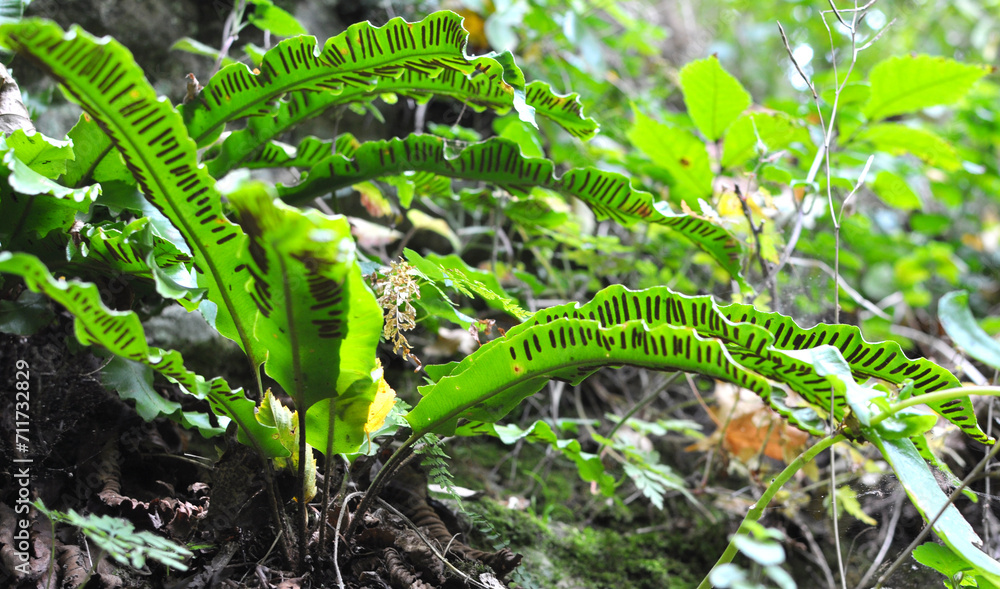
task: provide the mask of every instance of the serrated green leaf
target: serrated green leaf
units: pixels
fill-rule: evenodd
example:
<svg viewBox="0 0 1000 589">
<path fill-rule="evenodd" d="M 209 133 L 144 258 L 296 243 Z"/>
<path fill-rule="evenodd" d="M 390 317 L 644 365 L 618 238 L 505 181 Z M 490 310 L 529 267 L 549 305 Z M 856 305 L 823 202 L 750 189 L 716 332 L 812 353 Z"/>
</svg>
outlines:
<svg viewBox="0 0 1000 589">
<path fill-rule="evenodd" d="M 67 248 L 70 262 L 88 264 L 90 269 L 115 274 L 126 274 L 159 282 L 166 279 L 175 284 L 179 290 L 172 292 L 173 284 L 164 284 L 160 294 L 174 299 L 195 293 L 193 282 L 184 264 L 191 258 L 177 249 L 174 244 L 155 235 L 149 218 L 142 217 L 127 223 L 104 223 L 98 226 L 86 225 L 78 232 L 76 239 L 68 244 Z"/>
<path fill-rule="evenodd" d="M 761 326 L 773 335 L 775 348 L 786 350 L 802 350 L 826 344 L 837 348 L 855 376 L 860 379 L 874 377 L 898 386 L 908 379 L 913 379 L 913 394 L 918 395 L 959 386 L 959 381 L 954 375 L 932 362 L 922 358 L 912 360 L 907 357 L 897 342 L 870 342 L 865 340 L 860 329 L 856 326 L 820 324 L 808 329 L 800 327 L 794 320 L 781 314 L 764 312 L 746 304 L 732 304 L 718 308 L 725 318 L 737 324 L 748 323 Z M 971 438 L 985 444 L 994 443 L 978 426 L 972 404 L 966 399 L 958 399 L 945 403 L 933 403 L 930 407 L 953 423 Z M 815 405 L 829 408 L 829 384 L 824 380 L 806 394 L 813 397 Z M 752 359 L 733 352 L 738 361 L 742 358 L 749 363 Z"/>
<path fill-rule="evenodd" d="M 65 187 L 34 170 L 16 156 L 15 152 L 11 150 L 6 152 L 3 157 L 3 163 L 11 172 L 8 182 L 14 190 L 24 195 L 48 195 L 64 201 L 66 205 L 81 212 L 87 211 L 99 194 L 101 189 L 100 185 L 93 185 L 77 189 Z"/>
<path fill-rule="evenodd" d="M 636 110 L 634 110 L 635 122 L 628 132 L 628 136 L 633 145 L 645 154 L 657 165 L 669 172 L 673 180 L 671 187 L 671 197 L 684 201 L 694 208 L 698 208 L 698 199 L 709 197 L 712 193 L 712 185 L 713 175 L 710 168 L 708 155 L 704 143 L 688 131 L 660 123 Z"/>
<path fill-rule="evenodd" d="M 490 109 L 502 115 L 515 106 L 515 94 L 509 82 L 507 71 L 497 60 L 490 57 L 469 58 L 472 74 L 451 70 L 427 72 L 420 68 L 406 69 L 398 76 L 377 78 L 373 87 L 359 86 L 345 87 L 339 93 L 293 92 L 280 101 L 274 113 L 251 117 L 245 129 L 233 132 L 223 141 L 217 156 L 209 160 L 208 167 L 213 176 L 218 177 L 242 163 L 255 164 L 266 163 L 272 166 L 303 165 L 284 161 L 268 143 L 279 134 L 338 105 L 367 103 L 377 97 L 398 94 L 410 97 L 423 104 L 433 96 L 448 97 L 459 101 L 478 112 Z M 553 93 L 550 86 L 538 80 L 527 85 L 523 98 L 526 108 L 532 108 L 535 114 L 554 121 L 576 137 L 585 140 L 594 136 L 599 128 L 592 118 L 584 118 L 577 94 L 561 95 Z"/>
<path fill-rule="evenodd" d="M 880 120 L 895 115 L 914 112 L 930 106 L 953 104 L 962 98 L 976 81 L 993 70 L 990 66 L 965 64 L 946 58 L 927 55 L 893 57 L 882 61 L 873 68 L 870 74 L 871 95 L 863 111 L 870 121 Z"/>
<path fill-rule="evenodd" d="M 690 328 L 665 325 L 649 328 L 640 319 L 602 328 L 599 322 L 579 319 L 565 319 L 552 324 L 538 324 L 489 342 L 470 355 L 437 383 L 419 388 L 423 397 L 406 417 L 415 433 L 427 432 L 452 433 L 459 418 L 490 422 L 500 419 L 527 397 L 538 391 L 552 378 L 559 378 L 577 384 L 602 366 L 626 364 L 662 370 L 689 370 L 702 373 L 743 386 L 761 394 L 770 388 L 764 379 L 746 371 L 732 360 L 718 340 L 701 338 Z"/>
<path fill-rule="evenodd" d="M 707 58 L 690 62 L 682 68 L 679 75 L 681 88 L 688 113 L 696 126 L 709 141 L 717 141 L 737 117 L 752 104 L 752 98 L 735 77 L 725 71 L 715 55 Z"/>
<path fill-rule="evenodd" d="M 604 327 L 640 320 L 653 328 L 666 324 L 693 328 L 700 336 L 714 338 L 725 343 L 729 354 L 740 367 L 787 385 L 820 413 L 829 413 L 831 405 L 838 421 L 846 416 L 849 401 L 841 394 L 831 396 L 836 382 L 819 373 L 818 363 L 827 364 L 829 373 L 849 373 L 860 379 L 874 377 L 900 386 L 907 379 L 913 379 L 913 394 L 919 395 L 958 385 L 958 380 L 949 372 L 925 359 L 909 360 L 895 342 L 868 343 L 856 326 L 821 324 L 808 329 L 801 328 L 789 317 L 776 313 L 765 313 L 749 305 L 734 304 L 719 308 L 710 296 L 690 297 L 677 294 L 662 286 L 633 291 L 621 286 L 612 286 L 602 290 L 587 304 L 569 303 L 540 311 L 523 323 L 507 330 L 507 338 L 539 324 L 554 324 L 566 317 L 596 321 Z M 966 398 L 934 403 L 930 407 L 948 419 L 973 439 L 989 445 L 993 441 L 978 427 L 972 406 Z M 822 435 L 822 429 L 817 429 L 814 412 L 786 406 L 769 386 L 756 392 L 780 414 L 805 431 Z M 836 365 L 845 362 L 848 368 L 841 370 Z M 844 382 L 854 383 L 853 378 L 843 378 Z M 815 351 L 826 343 L 827 350 Z"/>
<path fill-rule="evenodd" d="M 83 516 L 70 509 L 67 513 L 47 509 L 39 500 L 32 504 L 51 521 L 65 523 L 79 528 L 81 532 L 103 552 L 121 564 L 138 569 L 145 568 L 147 559 L 154 560 L 166 566 L 185 572 L 189 568 L 183 561 L 193 556 L 191 551 L 179 544 L 148 531 L 136 531 L 132 523 L 106 515 L 98 516 L 91 514 Z"/>
<path fill-rule="evenodd" d="M 468 33 L 461 28 L 461 16 L 443 10 L 415 23 L 409 23 L 401 18 L 394 18 L 380 28 L 365 22 L 352 25 L 343 33 L 331 38 L 318 51 L 315 37 L 303 36 L 286 39 L 265 54 L 258 75 L 242 64 L 235 64 L 220 71 L 206 84 L 201 94 L 202 99 L 184 105 L 183 114 L 191 135 L 200 146 L 217 137 L 225 123 L 242 117 L 272 114 L 274 109 L 270 104 L 289 92 L 308 90 L 338 94 L 348 87 L 371 93 L 381 78 L 397 78 L 408 70 L 418 70 L 432 77 L 450 69 L 467 76 L 475 71 L 475 67 L 463 54 Z"/>
</svg>

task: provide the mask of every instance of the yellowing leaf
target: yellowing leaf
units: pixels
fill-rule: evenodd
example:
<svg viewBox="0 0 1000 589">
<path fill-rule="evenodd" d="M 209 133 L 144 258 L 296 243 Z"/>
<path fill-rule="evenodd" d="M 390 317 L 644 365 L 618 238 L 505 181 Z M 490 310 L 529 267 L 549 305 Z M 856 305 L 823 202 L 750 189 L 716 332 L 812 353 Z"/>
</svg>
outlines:
<svg viewBox="0 0 1000 589">
<path fill-rule="evenodd" d="M 378 390 L 372 403 L 369 408 L 367 420 L 364 426 L 365 436 L 369 436 L 380 428 L 384 423 L 386 417 L 396 401 L 396 396 L 395 392 L 381 375 L 379 375 Z M 381 372 L 381 366 L 379 366 L 376 371 Z"/>
<path fill-rule="evenodd" d="M 868 525 L 873 526 L 877 525 L 877 521 L 866 513 L 863 510 L 857 498 L 854 490 L 849 485 L 842 485 L 836 489 L 836 496 L 838 501 L 845 511 L 860 521 Z"/>
<path fill-rule="evenodd" d="M 298 435 L 299 415 L 283 405 L 272 393 L 268 388 L 257 412 L 257 420 L 263 425 L 276 428 L 277 432 L 275 436 L 291 454 L 288 458 L 274 458 L 275 467 L 284 468 L 297 473 L 299 456 L 298 443 Z M 306 482 L 306 502 L 312 500 L 316 494 L 316 461 L 312 447 L 306 446 L 309 459 L 306 464 L 305 474 Z"/>
<path fill-rule="evenodd" d="M 353 188 L 359 192 L 361 197 L 360 202 L 371 216 L 376 217 L 386 217 L 392 214 L 392 209 L 389 202 L 382 193 L 381 189 L 373 183 L 368 181 L 355 184 Z"/>
</svg>

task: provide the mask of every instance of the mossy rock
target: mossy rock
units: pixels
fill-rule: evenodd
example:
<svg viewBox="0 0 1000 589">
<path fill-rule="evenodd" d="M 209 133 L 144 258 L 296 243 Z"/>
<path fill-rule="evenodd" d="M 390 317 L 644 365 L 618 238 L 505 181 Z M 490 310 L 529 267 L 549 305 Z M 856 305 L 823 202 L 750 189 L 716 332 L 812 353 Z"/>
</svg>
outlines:
<svg viewBox="0 0 1000 589">
<path fill-rule="evenodd" d="M 465 507 L 488 520 L 507 547 L 524 556 L 520 570 L 513 576 L 517 587 L 597 589 L 627 587 L 638 589 L 684 588 L 696 586 L 711 567 L 715 558 L 724 551 L 727 532 L 724 524 L 715 524 L 705 521 L 696 526 L 678 530 L 667 529 L 644 533 L 593 527 L 579 527 L 559 522 L 544 522 L 529 511 L 510 509 L 492 499 L 483 499 L 464 502 Z"/>
</svg>

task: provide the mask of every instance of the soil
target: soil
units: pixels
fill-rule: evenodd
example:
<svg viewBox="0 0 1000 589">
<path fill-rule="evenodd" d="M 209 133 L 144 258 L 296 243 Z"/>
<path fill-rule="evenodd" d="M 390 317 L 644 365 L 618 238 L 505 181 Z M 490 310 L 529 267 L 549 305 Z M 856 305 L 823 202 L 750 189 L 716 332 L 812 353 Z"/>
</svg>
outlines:
<svg viewBox="0 0 1000 589">
<path fill-rule="evenodd" d="M 343 502 L 335 497 L 327 513 L 325 543 L 320 546 L 318 498 L 310 507 L 309 559 L 303 569 L 280 548 L 264 488 L 263 466 L 253 452 L 228 435 L 208 442 L 168 420 L 143 421 L 131 406 L 97 380 L 102 360 L 74 344 L 69 319 L 63 318 L 31 337 L 0 334 L 0 365 L 7 384 L 18 382 L 17 371 L 28 372 L 27 406 L 4 408 L 0 429 L 0 451 L 15 458 L 0 471 L 0 585 L 15 587 L 76 586 L 89 577 L 86 587 L 253 587 L 338 586 L 339 578 L 347 588 L 505 586 L 500 582 L 516 568 L 522 559 L 508 549 L 487 552 L 472 548 L 455 536 L 458 519 L 438 502 L 428 499 L 426 477 L 415 461 L 382 491 L 384 503 L 367 513 L 356 534 L 339 546 L 337 562 L 333 558 L 333 532 Z M 149 560 L 141 571 L 123 567 L 70 526 L 57 526 L 53 536 L 51 521 L 27 502 L 37 500 L 50 509 L 123 518 L 139 530 L 147 530 L 194 549 L 185 572 Z M 291 520 L 297 512 L 291 475 L 276 474 L 276 482 L 285 517 Z M 31 524 L 30 560 L 22 565 L 17 543 L 4 537 L 19 528 L 23 519 Z M 355 461 L 347 480 L 367 481 L 379 462 L 374 458 Z M 190 404 L 167 384 L 160 390 L 165 396 Z M 351 493 L 341 531 L 346 525 L 359 493 Z M 344 489 L 356 491 L 359 485 L 350 482 Z M 14 403 L 13 389 L 3 398 Z M 453 524 L 450 530 L 438 510 Z"/>
</svg>

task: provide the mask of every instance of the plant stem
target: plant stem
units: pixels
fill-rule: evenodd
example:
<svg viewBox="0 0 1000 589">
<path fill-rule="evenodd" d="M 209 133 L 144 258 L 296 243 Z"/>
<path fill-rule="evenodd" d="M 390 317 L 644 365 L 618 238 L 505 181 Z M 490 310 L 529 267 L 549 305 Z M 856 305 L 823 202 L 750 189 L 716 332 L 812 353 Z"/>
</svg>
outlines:
<svg viewBox="0 0 1000 589">
<path fill-rule="evenodd" d="M 423 437 L 424 433 L 412 434 L 389 458 L 372 481 L 361 502 L 352 517 L 343 537 L 350 538 L 365 514 L 387 481 L 412 454 L 412 446 Z"/>
<path fill-rule="evenodd" d="M 796 458 L 779 474 L 775 477 L 759 499 L 751 508 L 733 537 L 749 534 L 749 523 L 758 521 L 766 508 L 777 493 L 799 470 L 811 461 L 820 453 L 846 438 L 843 434 L 830 434 L 819 441 L 808 450 Z M 711 572 L 723 565 L 731 562 L 739 551 L 732 539 L 729 544 L 709 573 L 698 586 L 698 589 L 708 589 L 712 586 L 709 580 Z"/>
<path fill-rule="evenodd" d="M 308 516 L 306 495 L 307 483 L 305 474 L 307 461 L 312 458 L 306 442 L 306 420 L 305 411 L 301 411 L 299 417 L 299 446 L 298 479 L 300 483 L 299 492 L 299 519 L 298 523 L 299 539 L 299 546 L 297 570 L 300 574 L 305 573 L 305 561 L 307 552 L 308 526 Z"/>
<path fill-rule="evenodd" d="M 945 389 L 931 393 L 915 396 L 891 405 L 889 410 L 874 417 L 869 425 L 874 426 L 893 415 L 901 410 L 914 406 L 947 401 L 958 398 L 967 397 L 973 394 L 992 396 L 1000 396 L 1000 387 L 990 386 L 973 386 L 969 387 L 958 387 Z"/>
</svg>

